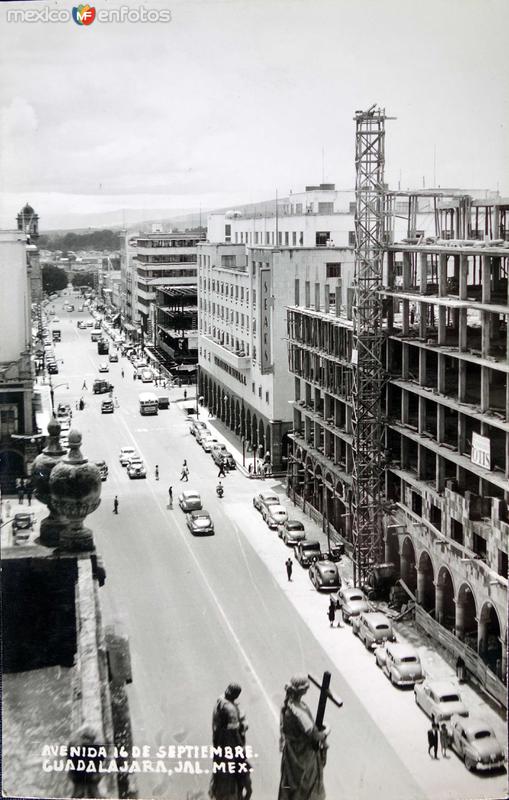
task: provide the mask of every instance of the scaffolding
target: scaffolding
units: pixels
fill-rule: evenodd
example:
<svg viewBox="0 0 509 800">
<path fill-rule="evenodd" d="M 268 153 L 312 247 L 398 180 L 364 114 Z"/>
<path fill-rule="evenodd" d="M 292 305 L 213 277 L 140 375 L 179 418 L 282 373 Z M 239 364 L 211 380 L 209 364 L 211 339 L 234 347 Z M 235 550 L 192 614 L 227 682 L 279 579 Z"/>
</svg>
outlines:
<svg viewBox="0 0 509 800">
<path fill-rule="evenodd" d="M 367 111 L 355 112 L 356 132 L 356 174 L 355 253 L 352 362 L 353 368 L 352 400 L 353 406 L 352 422 L 353 434 L 352 519 L 354 578 L 356 585 L 364 585 L 384 559 L 382 488 L 384 472 L 384 430 L 382 408 L 382 394 L 386 378 L 383 360 L 384 335 L 382 325 L 383 302 L 380 292 L 383 282 L 384 220 L 385 187 L 384 182 L 385 111 L 374 106 Z"/>
</svg>

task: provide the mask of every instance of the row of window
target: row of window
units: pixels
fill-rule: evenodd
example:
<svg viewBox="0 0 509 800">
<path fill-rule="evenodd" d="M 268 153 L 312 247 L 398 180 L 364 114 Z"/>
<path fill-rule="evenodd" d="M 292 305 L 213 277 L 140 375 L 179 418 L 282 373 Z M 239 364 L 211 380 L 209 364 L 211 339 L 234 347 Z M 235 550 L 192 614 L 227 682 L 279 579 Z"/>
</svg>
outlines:
<svg viewBox="0 0 509 800">
<path fill-rule="evenodd" d="M 267 231 L 239 232 L 235 231 L 235 243 L 251 245 L 269 245 L 304 246 L 304 231 L 290 231 L 279 231 L 277 237 L 275 231 Z"/>
<path fill-rule="evenodd" d="M 197 260 L 196 254 L 183 254 L 153 255 L 149 255 L 139 254 L 132 259 L 144 264 L 171 263 L 191 263 L 196 264 Z"/>
<path fill-rule="evenodd" d="M 168 239 L 137 239 L 136 243 L 137 247 L 150 248 L 161 248 L 184 247 L 189 248 L 196 247 L 199 241 L 203 241 L 203 238 L 175 239 Z"/>
<path fill-rule="evenodd" d="M 196 269 L 191 269 L 175 269 L 163 270 L 159 269 L 155 270 L 142 270 L 138 269 L 137 272 L 138 276 L 145 278 L 184 278 L 196 277 L 197 273 Z"/>
</svg>

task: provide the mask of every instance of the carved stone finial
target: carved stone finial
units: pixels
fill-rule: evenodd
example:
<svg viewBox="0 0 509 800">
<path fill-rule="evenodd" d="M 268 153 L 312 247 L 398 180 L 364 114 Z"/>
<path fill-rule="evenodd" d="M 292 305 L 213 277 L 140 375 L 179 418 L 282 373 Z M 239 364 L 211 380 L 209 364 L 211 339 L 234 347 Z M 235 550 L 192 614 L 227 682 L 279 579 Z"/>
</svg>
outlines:
<svg viewBox="0 0 509 800">
<path fill-rule="evenodd" d="M 99 506 L 102 483 L 98 467 L 89 463 L 80 450 L 82 439 L 81 433 L 74 429 L 69 432 L 69 453 L 55 467 L 51 473 L 50 480 L 51 501 L 66 524 L 60 535 L 60 545 L 62 549 L 70 552 L 83 551 L 90 551 L 94 549 L 93 535 L 91 530 L 83 526 L 83 520 Z"/>
<path fill-rule="evenodd" d="M 52 547 L 58 545 L 60 533 L 64 524 L 51 502 L 51 495 L 49 487 L 50 474 L 55 466 L 61 459 L 65 452 L 60 443 L 60 438 L 61 427 L 57 420 L 53 419 L 48 424 L 49 437 L 46 446 L 34 461 L 32 476 L 36 498 L 47 506 L 50 513 L 40 524 L 40 538 L 41 544 Z"/>
</svg>

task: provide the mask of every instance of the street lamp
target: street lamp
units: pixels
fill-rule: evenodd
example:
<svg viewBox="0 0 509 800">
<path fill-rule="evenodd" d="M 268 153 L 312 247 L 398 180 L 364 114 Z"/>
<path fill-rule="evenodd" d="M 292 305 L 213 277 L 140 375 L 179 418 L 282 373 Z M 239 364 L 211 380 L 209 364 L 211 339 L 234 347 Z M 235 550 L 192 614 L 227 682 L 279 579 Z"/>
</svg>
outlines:
<svg viewBox="0 0 509 800">
<path fill-rule="evenodd" d="M 228 396 L 225 394 L 223 398 L 224 404 L 224 420 L 225 426 L 227 423 L 227 408 Z"/>
<path fill-rule="evenodd" d="M 54 408 L 54 391 L 59 388 L 63 386 L 65 386 L 68 390 L 69 388 L 69 384 L 67 383 L 61 383 L 55 386 L 54 387 L 51 379 L 51 375 L 49 375 L 50 395 L 51 402 L 52 416 L 55 417 Z"/>
</svg>

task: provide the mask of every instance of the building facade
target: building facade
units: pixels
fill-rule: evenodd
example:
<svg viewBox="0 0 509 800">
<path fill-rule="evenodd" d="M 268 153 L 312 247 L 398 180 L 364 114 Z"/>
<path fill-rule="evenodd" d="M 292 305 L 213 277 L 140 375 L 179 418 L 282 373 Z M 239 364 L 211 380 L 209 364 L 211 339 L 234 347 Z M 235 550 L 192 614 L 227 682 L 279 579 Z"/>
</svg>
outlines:
<svg viewBox="0 0 509 800">
<path fill-rule="evenodd" d="M 25 231 L 0 231 L 0 483 L 4 491 L 12 490 L 16 478 L 27 474 L 31 462 L 37 454 L 37 446 L 30 438 L 34 434 L 33 385 L 33 373 L 31 359 L 31 300 L 29 268 L 27 264 L 27 239 Z"/>
<path fill-rule="evenodd" d="M 244 459 L 268 457 L 274 471 L 285 469 L 288 449 L 288 432 L 292 426 L 293 381 L 288 371 L 286 332 L 286 306 L 293 301 L 296 281 L 301 284 L 303 293 L 314 292 L 319 282 L 323 286 L 324 302 L 336 304 L 337 291 L 341 296 L 341 281 L 353 268 L 353 252 L 347 248 L 295 248 L 247 247 L 243 245 L 206 243 L 200 245 L 198 258 L 199 358 L 200 394 L 208 406 L 242 441 Z"/>
<path fill-rule="evenodd" d="M 190 378 L 196 379 L 196 367 L 198 359 L 198 326 L 197 283 L 186 286 L 164 286 L 157 289 L 155 302 L 156 314 L 156 341 L 158 353 L 163 361 L 174 366 L 178 373 L 179 369 Z"/>
<path fill-rule="evenodd" d="M 405 241 L 387 244 L 383 294 L 385 303 L 387 388 L 385 393 L 386 483 L 385 554 L 417 601 L 416 619 L 452 651 L 463 656 L 470 670 L 500 698 L 505 696 L 507 628 L 507 559 L 509 539 L 509 393 L 508 383 L 509 251 L 505 221 L 509 202 L 499 199 L 467 202 L 456 199 L 437 203 L 440 238 L 407 236 Z M 347 543 L 351 543 L 352 405 L 352 327 L 348 312 L 338 317 L 311 296 L 302 297 L 296 290 L 296 300 L 288 310 L 289 365 L 295 381 L 294 416 L 288 484 L 289 495 Z"/>
</svg>

